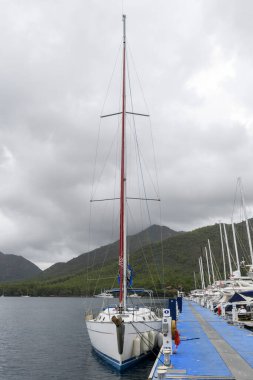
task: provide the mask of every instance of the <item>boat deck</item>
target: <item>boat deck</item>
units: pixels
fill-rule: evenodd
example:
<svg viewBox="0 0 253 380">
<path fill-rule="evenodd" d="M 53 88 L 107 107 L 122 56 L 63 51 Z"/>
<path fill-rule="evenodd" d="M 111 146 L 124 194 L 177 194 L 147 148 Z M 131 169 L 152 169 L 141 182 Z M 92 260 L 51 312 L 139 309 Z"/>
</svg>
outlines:
<svg viewBox="0 0 253 380">
<path fill-rule="evenodd" d="M 177 324 L 180 334 L 181 342 L 176 353 L 171 356 L 171 361 L 172 367 L 167 372 L 164 379 L 225 379 L 248 380 L 253 379 L 253 333 L 248 330 L 235 326 L 229 324 L 220 317 L 214 314 L 209 310 L 204 308 L 193 302 L 184 300 L 183 311 Z M 158 378 L 157 368 L 163 364 L 163 355 L 161 352 L 157 358 L 149 377 L 153 380 Z"/>
</svg>

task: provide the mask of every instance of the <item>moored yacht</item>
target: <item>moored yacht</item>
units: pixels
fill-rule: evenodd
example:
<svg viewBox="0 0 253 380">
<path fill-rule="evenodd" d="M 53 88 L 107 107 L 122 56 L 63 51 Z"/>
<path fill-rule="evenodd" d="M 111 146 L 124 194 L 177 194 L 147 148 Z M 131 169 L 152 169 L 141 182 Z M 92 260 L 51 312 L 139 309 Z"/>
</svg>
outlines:
<svg viewBox="0 0 253 380">
<path fill-rule="evenodd" d="M 126 111 L 126 16 L 123 14 L 123 46 L 122 89 L 122 111 L 116 114 L 121 116 L 121 142 L 120 179 L 120 213 L 119 218 L 120 222 L 119 241 L 119 267 L 118 271 L 119 275 L 119 301 L 117 305 L 109 306 L 105 308 L 96 315 L 91 312 L 87 313 L 86 318 L 86 325 L 92 346 L 97 353 L 106 361 L 119 370 L 123 370 L 146 356 L 154 347 L 157 343 L 157 337 L 158 333 L 161 329 L 161 323 L 162 319 L 158 315 L 156 309 L 144 305 L 134 306 L 130 307 L 127 301 L 128 294 L 128 264 L 127 259 L 126 216 L 127 204 L 126 185 L 127 181 L 126 170 L 126 114 L 142 116 L 149 116 Z M 138 198 L 136 199 L 148 201 L 149 199 Z M 110 114 L 105 116 L 114 116 Z"/>
</svg>

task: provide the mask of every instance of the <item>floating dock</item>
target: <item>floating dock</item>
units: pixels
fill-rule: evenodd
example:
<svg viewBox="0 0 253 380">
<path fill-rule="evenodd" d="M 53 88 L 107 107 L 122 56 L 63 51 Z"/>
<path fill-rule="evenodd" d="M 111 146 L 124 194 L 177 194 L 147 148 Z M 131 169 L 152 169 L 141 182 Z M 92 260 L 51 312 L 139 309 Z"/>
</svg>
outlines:
<svg viewBox="0 0 253 380">
<path fill-rule="evenodd" d="M 227 323 L 226 321 L 209 310 L 204 308 L 192 301 L 184 300 L 183 305 L 183 312 L 181 313 L 177 322 L 177 327 L 180 334 L 181 342 L 176 352 L 170 356 L 171 366 L 164 367 L 164 360 L 163 349 L 161 349 L 148 379 L 150 380 L 165 379 L 187 379 L 233 380 L 253 380 L 253 332 Z"/>
</svg>

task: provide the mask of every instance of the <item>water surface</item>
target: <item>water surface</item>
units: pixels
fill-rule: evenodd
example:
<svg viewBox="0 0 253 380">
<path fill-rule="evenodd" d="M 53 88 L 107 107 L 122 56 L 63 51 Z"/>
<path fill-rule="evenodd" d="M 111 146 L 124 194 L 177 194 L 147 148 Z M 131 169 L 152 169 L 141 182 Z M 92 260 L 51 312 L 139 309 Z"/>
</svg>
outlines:
<svg viewBox="0 0 253 380">
<path fill-rule="evenodd" d="M 91 299 L 85 298 L 61 298 L 51 297 L 47 298 L 19 297 L 0 297 L 0 380 L 46 380 L 51 379 L 68 380 L 73 379 L 77 380 L 96 379 L 111 380 L 122 379 L 126 380 L 131 379 L 142 380 L 147 378 L 152 366 L 154 359 L 146 359 L 134 367 L 121 374 L 107 365 L 92 351 L 84 320 L 84 313 L 90 307 Z M 96 307 L 103 301 L 98 299 L 94 301 Z M 116 303 L 112 298 L 111 303 Z"/>
</svg>

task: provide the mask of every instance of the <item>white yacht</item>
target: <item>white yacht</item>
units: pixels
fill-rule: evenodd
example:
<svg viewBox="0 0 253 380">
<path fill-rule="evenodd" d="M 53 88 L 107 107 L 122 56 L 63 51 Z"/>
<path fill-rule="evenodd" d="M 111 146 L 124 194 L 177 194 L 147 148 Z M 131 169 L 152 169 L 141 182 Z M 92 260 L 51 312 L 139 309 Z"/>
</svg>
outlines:
<svg viewBox="0 0 253 380">
<path fill-rule="evenodd" d="M 120 222 L 119 245 L 119 302 L 117 306 L 110 306 L 104 309 L 97 315 L 90 313 L 86 316 L 86 325 L 92 346 L 97 353 L 105 360 L 120 371 L 135 363 L 149 353 L 157 343 L 157 337 L 158 333 L 161 329 L 161 319 L 154 310 L 144 305 L 131 307 L 127 303 L 127 271 L 128 265 L 127 261 L 126 216 L 127 204 L 126 185 L 127 181 L 126 170 L 126 141 L 125 130 L 127 125 L 126 120 L 126 114 L 142 116 L 149 116 L 147 115 L 136 114 L 133 112 L 127 112 L 126 107 L 126 34 L 126 16 L 123 14 L 123 46 L 122 89 L 122 111 L 116 114 L 121 115 L 121 138 L 120 199 L 120 214 L 119 218 Z"/>
</svg>

